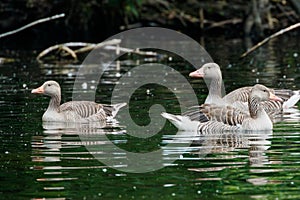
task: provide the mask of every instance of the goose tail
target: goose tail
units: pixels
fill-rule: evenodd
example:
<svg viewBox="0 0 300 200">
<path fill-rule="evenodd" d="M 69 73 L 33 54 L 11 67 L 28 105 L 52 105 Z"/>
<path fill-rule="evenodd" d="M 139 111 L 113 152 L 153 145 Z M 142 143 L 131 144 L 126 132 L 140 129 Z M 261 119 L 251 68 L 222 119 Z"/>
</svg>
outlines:
<svg viewBox="0 0 300 200">
<path fill-rule="evenodd" d="M 174 126 L 180 130 L 189 131 L 197 131 L 199 126 L 199 122 L 197 121 L 193 121 L 188 117 L 187 116 L 175 115 L 168 113 L 164 112 L 160 114 L 163 115 L 161 116 L 169 120 Z"/>
<path fill-rule="evenodd" d="M 127 105 L 127 103 L 116 103 L 118 104 L 107 105 L 103 105 L 103 109 L 104 109 L 106 114 L 112 118 L 116 118 L 115 117 L 121 108 Z"/>
<path fill-rule="evenodd" d="M 293 91 L 293 95 L 286 101 L 283 103 L 283 108 L 290 108 L 296 105 L 296 104 L 300 99 L 300 90 L 296 91 Z"/>
</svg>

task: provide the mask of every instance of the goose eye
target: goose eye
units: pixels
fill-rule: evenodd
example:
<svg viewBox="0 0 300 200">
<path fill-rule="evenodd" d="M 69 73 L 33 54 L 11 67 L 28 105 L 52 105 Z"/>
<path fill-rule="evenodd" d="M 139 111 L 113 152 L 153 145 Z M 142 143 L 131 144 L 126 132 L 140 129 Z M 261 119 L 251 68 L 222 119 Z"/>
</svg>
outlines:
<svg viewBox="0 0 300 200">
<path fill-rule="evenodd" d="M 267 90 L 263 90 L 263 92 L 267 92 Z"/>
<path fill-rule="evenodd" d="M 49 87 L 52 85 L 50 84 L 46 85 Z"/>
</svg>

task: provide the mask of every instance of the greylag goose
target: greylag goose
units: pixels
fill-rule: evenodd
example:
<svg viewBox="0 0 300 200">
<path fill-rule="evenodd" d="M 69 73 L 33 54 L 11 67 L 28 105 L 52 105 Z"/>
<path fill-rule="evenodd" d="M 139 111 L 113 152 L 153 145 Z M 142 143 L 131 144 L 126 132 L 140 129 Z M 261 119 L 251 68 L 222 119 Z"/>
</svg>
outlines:
<svg viewBox="0 0 300 200">
<path fill-rule="evenodd" d="M 42 118 L 43 121 L 64 122 L 82 122 L 101 121 L 114 118 L 121 107 L 125 106 L 127 103 L 121 103 L 112 105 L 100 104 L 90 101 L 73 101 L 67 102 L 61 105 L 60 106 L 61 98 L 61 89 L 59 84 L 55 81 L 46 81 L 43 85 L 37 88 L 32 90 L 31 93 L 38 94 L 43 94 L 50 97 L 50 102 L 48 107 Z"/>
<path fill-rule="evenodd" d="M 248 100 L 249 114 L 243 112 L 236 108 L 228 106 L 222 106 L 206 105 L 211 106 L 209 111 L 202 110 L 198 110 L 198 114 L 189 112 L 182 115 L 174 115 L 167 113 L 162 113 L 162 116 L 170 121 L 180 130 L 190 130 L 194 131 L 196 130 L 201 132 L 210 131 L 229 131 L 248 130 L 252 131 L 265 130 L 272 130 L 273 126 L 272 122 L 270 118 L 260 104 L 263 101 L 269 100 L 282 101 L 282 99 L 274 95 L 271 90 L 264 86 L 259 84 L 252 87 Z M 198 118 L 194 116 L 201 116 Z"/>
<path fill-rule="evenodd" d="M 220 68 L 218 64 L 214 63 L 206 63 L 199 69 L 195 71 L 190 73 L 189 77 L 202 78 L 209 82 L 209 93 L 204 103 L 209 103 L 209 104 L 213 103 L 219 105 L 229 105 L 236 104 L 240 109 L 243 105 L 243 109 L 248 109 L 246 103 L 246 107 L 242 104 L 236 102 L 243 102 L 247 103 L 250 91 L 251 91 L 252 87 L 243 87 L 235 90 L 222 97 L 221 91 L 222 83 L 222 76 Z M 275 94 L 280 97 L 284 100 L 283 102 L 273 101 L 271 100 L 266 102 L 262 102 L 264 108 L 268 113 L 276 110 L 280 111 L 283 108 L 288 108 L 292 107 L 299 101 L 300 97 L 300 91 L 284 90 L 275 90 Z"/>
</svg>

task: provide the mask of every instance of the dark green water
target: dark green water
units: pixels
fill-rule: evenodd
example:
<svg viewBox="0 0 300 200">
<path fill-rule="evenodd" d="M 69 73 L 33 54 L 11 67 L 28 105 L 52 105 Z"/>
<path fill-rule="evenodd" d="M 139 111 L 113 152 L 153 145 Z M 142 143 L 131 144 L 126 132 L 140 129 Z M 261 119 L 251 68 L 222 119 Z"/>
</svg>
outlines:
<svg viewBox="0 0 300 200">
<path fill-rule="evenodd" d="M 49 98 L 30 94 L 31 89 L 38 87 L 46 80 L 54 79 L 62 84 L 62 102 L 72 100 L 73 85 L 79 65 L 38 64 L 35 60 L 36 53 L 22 51 L 19 55 L 8 52 L 17 61 L 0 64 L 0 199 L 37 199 L 41 198 L 82 199 L 300 199 L 300 147 L 300 116 L 298 108 L 287 111 L 283 117 L 283 122 L 276 124 L 273 131 L 253 134 L 214 134 L 193 138 L 187 133 L 183 133 L 180 138 L 175 137 L 176 129 L 168 121 L 157 135 L 144 139 L 133 137 L 127 134 L 133 129 L 122 123 L 122 110 L 118 119 L 120 123 L 111 123 L 104 129 L 99 126 L 91 127 L 76 125 L 65 126 L 41 123 L 41 117 L 48 104 Z M 258 82 L 271 87 L 300 89 L 300 62 L 299 35 L 289 35 L 273 41 L 245 59 L 237 59 L 244 52 L 245 44 L 241 39 L 207 38 L 202 44 L 216 62 L 222 66 L 224 80 L 227 91 L 246 85 L 252 85 Z M 160 104 L 170 113 L 180 113 L 177 97 L 164 87 L 148 84 L 136 90 L 131 99 L 129 107 L 132 118 L 137 124 L 146 126 L 150 121 L 148 111 L 152 104 Z M 105 151 L 109 146 L 108 139 L 119 148 L 132 152 L 143 153 L 163 149 L 160 162 L 164 168 L 146 173 L 125 173 L 126 166 L 116 164 L 112 169 L 97 159 L 109 159 L 116 161 L 127 158 L 119 149 L 109 153 Z M 142 57 L 129 57 L 120 60 L 120 70 L 112 65 L 97 87 L 96 102 L 109 103 L 111 92 L 120 76 L 139 64 L 152 62 Z M 204 101 L 207 89 L 203 81 L 190 79 L 188 73 L 195 69 L 183 60 L 166 58 L 159 62 L 169 65 L 182 74 L 191 84 L 197 94 L 200 103 Z M 175 156 L 179 157 L 174 163 L 168 162 Z M 189 51 L 188 47 L 183 45 L 183 51 Z M 171 147 L 167 144 L 178 144 L 177 147 Z M 97 146 L 92 154 L 89 149 Z M 183 146 L 192 142 L 188 148 Z M 181 89 L 181 93 L 186 93 L 185 89 Z M 150 75 L 145 70 L 145 77 Z M 89 91 L 91 83 L 87 83 Z M 150 161 L 145 160 L 146 166 Z"/>
</svg>

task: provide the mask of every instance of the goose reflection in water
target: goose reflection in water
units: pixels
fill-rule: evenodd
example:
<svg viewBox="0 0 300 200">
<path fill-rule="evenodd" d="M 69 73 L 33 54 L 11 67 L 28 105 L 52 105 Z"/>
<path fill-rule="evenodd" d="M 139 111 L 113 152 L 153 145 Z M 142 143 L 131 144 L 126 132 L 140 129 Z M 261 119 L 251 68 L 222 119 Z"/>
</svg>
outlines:
<svg viewBox="0 0 300 200">
<path fill-rule="evenodd" d="M 112 127 L 112 126 L 117 123 L 110 123 L 106 121 L 99 121 L 95 122 L 81 123 L 77 123 L 69 122 L 71 123 L 61 122 L 43 122 L 42 127 L 43 125 L 44 132 L 53 131 L 66 130 L 67 132 L 71 130 L 75 130 L 79 133 L 83 132 L 88 131 L 94 132 L 95 129 L 99 129 L 107 127 Z"/>
<path fill-rule="evenodd" d="M 111 144 L 107 143 L 107 135 L 117 135 L 117 138 L 110 138 L 114 144 L 123 144 L 127 147 L 132 148 L 132 143 L 130 138 L 126 137 L 127 133 L 125 128 L 115 124 L 77 124 L 55 123 L 43 123 L 44 130 L 42 135 L 33 136 L 32 141 L 33 154 L 32 159 L 36 164 L 32 169 L 44 171 L 43 178 L 37 179 L 48 183 L 59 178 L 65 180 L 62 174 L 69 173 L 76 169 L 98 168 L 107 169 L 106 165 L 99 162 L 95 159 L 112 159 L 121 163 L 128 159 L 128 155 L 121 153 L 116 149 L 111 148 Z M 260 174 L 268 170 L 270 171 L 267 166 L 271 163 L 266 152 L 270 148 L 273 135 L 273 131 L 233 132 L 223 132 L 225 133 L 211 132 L 201 133 L 186 131 L 180 131 L 175 135 L 171 135 L 163 134 L 160 143 L 160 147 L 162 150 L 162 166 L 167 167 L 171 167 L 178 164 L 176 162 L 172 164 L 168 161 L 176 157 L 178 161 L 187 164 L 188 160 L 193 160 L 193 167 L 187 167 L 187 170 L 197 172 L 220 171 L 229 168 L 234 168 L 250 166 L 249 172 L 253 174 Z M 254 176 L 246 180 L 254 184 L 266 184 L 269 182 L 263 178 Z M 91 153 L 86 149 L 95 147 L 96 151 Z M 79 166 L 75 164 L 73 167 L 71 163 L 77 161 L 81 162 Z M 211 163 L 212 167 L 207 167 L 203 161 Z M 77 177 L 68 176 L 68 180 L 76 179 Z M 119 169 L 126 168 L 125 164 L 124 166 L 119 166 Z M 239 154 L 247 150 L 248 154 Z M 204 181 L 200 178 L 196 178 L 197 181 Z M 109 148 L 113 152 L 105 152 Z M 52 174 L 50 179 L 48 173 Z M 92 163 L 86 161 L 94 162 Z"/>
<path fill-rule="evenodd" d="M 72 170 L 81 169 L 101 168 L 103 169 L 107 167 L 98 162 L 94 163 L 92 162 L 94 159 L 87 150 L 82 147 L 97 145 L 106 145 L 101 138 L 106 137 L 105 134 L 122 134 L 125 132 L 120 129 L 118 124 L 104 122 L 82 123 L 68 123 L 44 122 L 43 125 L 44 130 L 42 135 L 33 135 L 31 144 L 32 148 L 32 157 L 33 165 L 31 169 L 43 172 L 37 180 L 45 185 L 44 190 L 64 190 L 65 181 L 77 180 L 79 178 L 71 176 Z M 86 138 L 90 138 L 88 140 L 82 141 L 80 137 L 84 135 Z M 75 164 L 78 160 L 80 164 Z M 57 183 L 55 186 L 52 184 Z"/>
<path fill-rule="evenodd" d="M 52 161 L 61 161 L 61 155 L 63 154 L 60 149 L 70 148 L 74 148 L 80 146 L 84 146 L 101 144 L 105 143 L 100 139 L 106 134 L 111 134 L 116 131 L 115 128 L 118 128 L 118 124 L 115 122 L 98 121 L 100 122 L 80 123 L 71 123 L 49 122 L 43 122 L 44 134 L 42 135 L 33 136 L 32 142 L 32 146 L 34 150 L 34 154 L 41 154 L 44 156 L 33 156 L 33 161 L 45 162 Z M 91 138 L 87 141 L 82 141 L 79 137 L 83 135 L 87 138 Z M 71 137 L 69 141 L 67 138 Z M 53 156 L 57 154 L 59 156 Z"/>
<path fill-rule="evenodd" d="M 203 162 L 199 163 L 199 168 L 196 167 L 188 168 L 189 171 L 200 172 L 200 173 L 207 172 L 215 172 L 230 168 L 234 168 L 245 167 L 245 165 L 249 165 L 250 169 L 248 170 L 252 173 L 257 174 L 263 173 L 267 165 L 271 163 L 266 152 L 271 146 L 271 140 L 273 136 L 273 131 L 257 131 L 237 133 L 227 132 L 223 133 L 219 133 L 213 132 L 203 134 L 199 136 L 197 140 L 194 140 L 191 146 L 192 151 L 190 151 L 190 155 L 197 155 L 199 161 L 205 161 L 211 163 L 212 167 L 207 167 L 207 165 L 203 165 Z M 267 184 L 267 181 L 261 179 L 250 178 L 246 180 L 254 184 Z M 240 155 L 233 152 L 243 151 L 245 150 L 249 153 L 246 155 L 244 154 Z M 202 180 L 204 179 L 196 177 L 196 181 L 205 181 L 208 179 Z M 221 177 L 215 178 L 214 176 L 213 180 L 219 180 L 224 179 Z M 189 135 L 192 133 L 184 132 L 180 135 Z M 184 158 L 181 160 L 188 160 L 191 158 Z M 241 161 L 241 158 L 246 158 L 246 160 Z M 194 156 L 192 160 L 196 160 Z"/>
<path fill-rule="evenodd" d="M 202 157 L 208 154 L 215 154 L 224 153 L 238 149 L 243 148 L 247 148 L 251 151 L 253 149 L 261 149 L 261 151 L 266 151 L 270 146 L 272 142 L 268 139 L 271 139 L 273 134 L 272 129 L 268 131 L 258 131 L 236 132 L 208 132 L 202 133 L 196 137 L 195 136 L 191 146 L 195 149 L 198 148 L 197 151 L 190 152 L 195 155 L 198 155 Z M 180 131 L 181 137 L 191 135 L 195 135 L 188 131 Z M 250 162 L 252 165 L 257 162 Z"/>
</svg>

